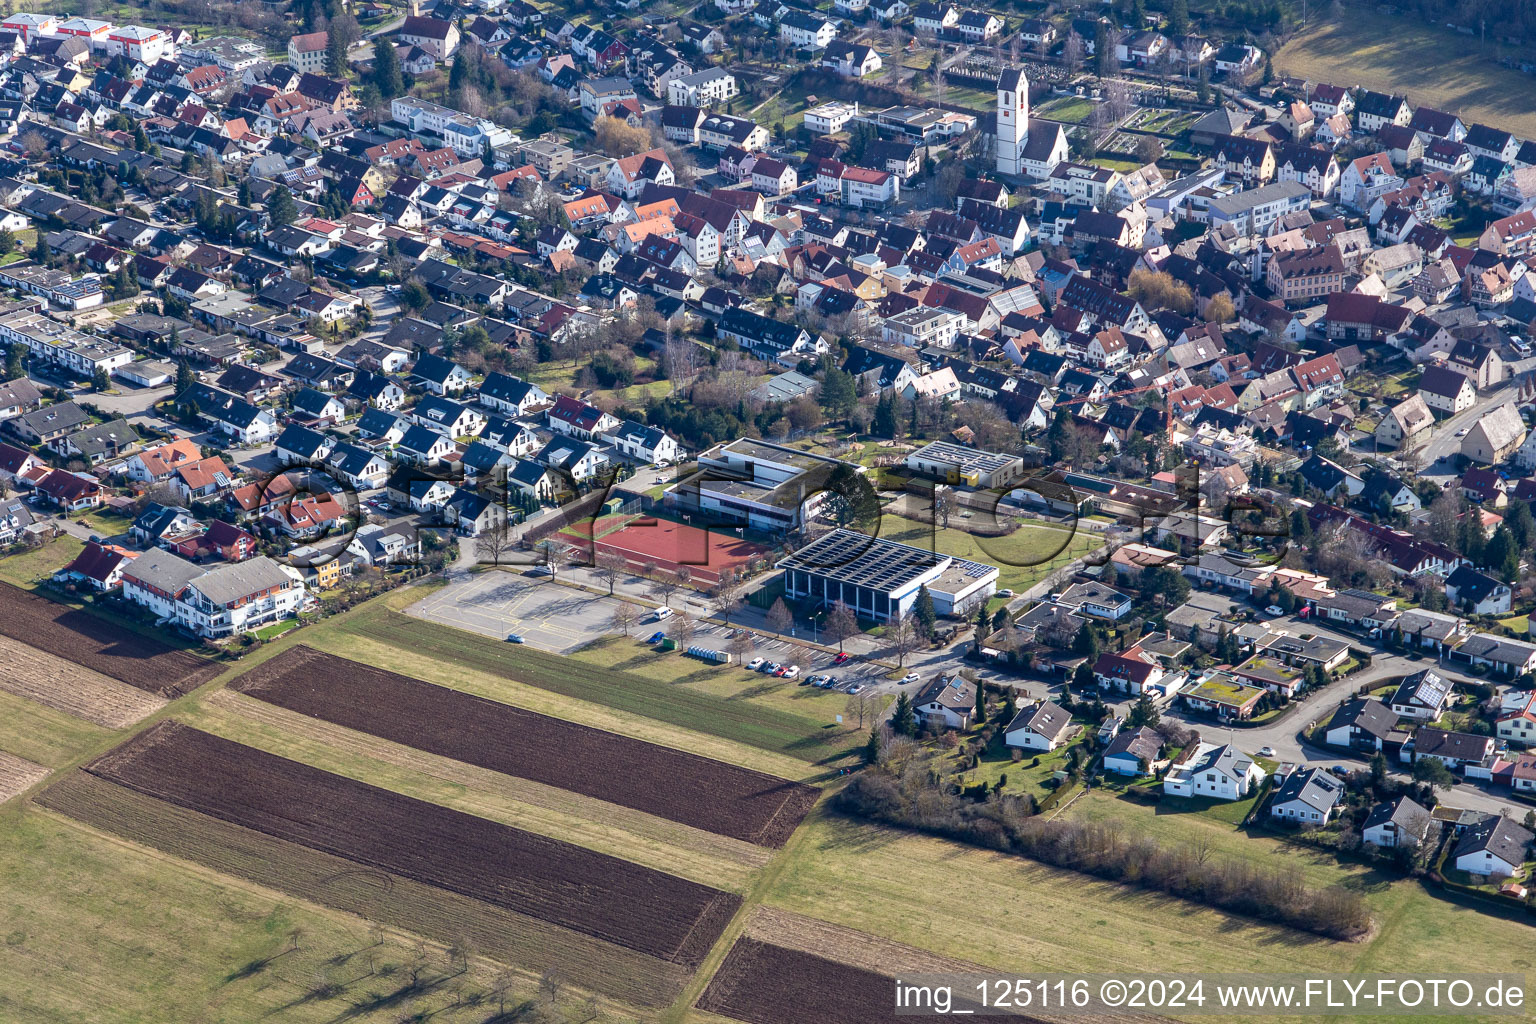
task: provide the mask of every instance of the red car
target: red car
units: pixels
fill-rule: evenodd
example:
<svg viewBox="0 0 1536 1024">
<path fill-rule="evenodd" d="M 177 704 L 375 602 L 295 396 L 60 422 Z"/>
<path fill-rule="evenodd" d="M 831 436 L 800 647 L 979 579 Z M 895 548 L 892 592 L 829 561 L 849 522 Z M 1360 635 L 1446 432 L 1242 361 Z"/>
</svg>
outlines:
<svg viewBox="0 0 1536 1024">
<path fill-rule="evenodd" d="M 840 665 L 849 660 L 850 655 L 845 652 L 839 652 L 834 658 L 832 664 L 836 665 Z"/>
</svg>

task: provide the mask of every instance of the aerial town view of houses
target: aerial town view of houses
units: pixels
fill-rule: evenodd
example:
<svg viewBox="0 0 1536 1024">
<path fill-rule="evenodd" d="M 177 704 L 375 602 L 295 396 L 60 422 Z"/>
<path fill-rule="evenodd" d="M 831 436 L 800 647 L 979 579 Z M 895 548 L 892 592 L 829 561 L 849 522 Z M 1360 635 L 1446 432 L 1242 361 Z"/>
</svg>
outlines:
<svg viewBox="0 0 1536 1024">
<path fill-rule="evenodd" d="M 1519 1017 L 1536 940 L 1536 233 L 1536 15 L 1519 5 L 1282 0 L 1013 0 L 993 6 L 887 0 L 6 0 L 0 27 L 0 1021 L 870 1024 L 949 1010 L 948 989 L 904 977 L 1502 976 L 1506 1002 L 1458 1012 L 1477 1021 Z M 1025 1019 L 1179 1021 L 1211 1006 L 1049 1002 L 1043 987 Z M 1325 1011 L 1296 1002 L 1262 1015 L 1321 1021 Z"/>
</svg>

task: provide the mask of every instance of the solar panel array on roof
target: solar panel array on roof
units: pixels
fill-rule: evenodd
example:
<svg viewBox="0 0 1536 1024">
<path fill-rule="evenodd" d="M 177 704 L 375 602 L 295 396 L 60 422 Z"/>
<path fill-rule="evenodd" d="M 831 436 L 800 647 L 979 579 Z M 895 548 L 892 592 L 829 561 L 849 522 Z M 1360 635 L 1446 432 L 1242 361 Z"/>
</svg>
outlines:
<svg viewBox="0 0 1536 1024">
<path fill-rule="evenodd" d="M 835 581 L 878 590 L 893 591 L 949 561 L 948 557 L 904 544 L 872 537 L 851 530 L 839 529 L 827 534 L 779 562 L 778 567 L 812 573 Z"/>
</svg>

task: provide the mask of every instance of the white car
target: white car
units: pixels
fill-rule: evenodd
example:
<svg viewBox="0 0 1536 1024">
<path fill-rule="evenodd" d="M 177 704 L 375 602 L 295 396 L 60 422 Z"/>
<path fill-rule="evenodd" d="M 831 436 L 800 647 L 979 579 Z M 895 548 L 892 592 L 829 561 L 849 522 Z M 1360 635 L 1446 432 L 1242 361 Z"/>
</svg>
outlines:
<svg viewBox="0 0 1536 1024">
<path fill-rule="evenodd" d="M 1014 590 L 1005 588 L 997 591 L 995 596 L 1002 598 L 1011 598 L 1015 596 Z"/>
<path fill-rule="evenodd" d="M 1455 437 L 1461 437 L 1465 436 L 1468 432 L 1469 428 L 1463 427 L 1455 432 Z"/>
<path fill-rule="evenodd" d="M 901 684 L 913 683 L 919 680 L 920 676 L 918 672 L 915 671 L 909 672 L 900 680 Z"/>
<path fill-rule="evenodd" d="M 1259 756 L 1269 758 L 1275 757 L 1275 751 L 1273 747 L 1269 746 L 1263 746 L 1258 752 Z"/>
<path fill-rule="evenodd" d="M 1274 617 L 1282 616 L 1284 613 L 1283 609 L 1276 605 L 1269 605 L 1264 610 L 1267 615 Z"/>
<path fill-rule="evenodd" d="M 800 672 L 800 668 L 795 665 L 790 665 L 783 671 L 783 678 L 787 678 L 792 679 L 797 677 Z"/>
<path fill-rule="evenodd" d="M 751 670 L 757 670 L 761 668 L 765 661 L 764 657 L 755 657 L 747 663 L 746 667 Z"/>
<path fill-rule="evenodd" d="M 670 607 L 664 606 L 655 610 L 654 617 L 654 621 L 662 621 L 670 617 L 674 613 Z"/>
</svg>

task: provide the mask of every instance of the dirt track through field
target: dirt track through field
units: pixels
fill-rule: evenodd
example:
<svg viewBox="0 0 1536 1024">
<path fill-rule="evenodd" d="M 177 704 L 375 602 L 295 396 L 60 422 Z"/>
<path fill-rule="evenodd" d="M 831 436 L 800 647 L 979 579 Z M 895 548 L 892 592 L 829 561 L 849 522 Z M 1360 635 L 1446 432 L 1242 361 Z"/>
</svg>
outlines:
<svg viewBox="0 0 1536 1024">
<path fill-rule="evenodd" d="M 740 897 L 606 855 L 368 785 L 171 722 L 162 722 L 88 765 L 90 773 L 149 796 L 370 867 L 397 874 L 687 967 L 698 967 L 741 903 Z"/>
<path fill-rule="evenodd" d="M 51 770 L 46 767 L 4 752 L 0 752 L 0 802 L 6 801 L 29 788 L 47 776 Z"/>
<path fill-rule="evenodd" d="M 141 720 L 168 703 L 164 699 L 33 647 L 8 636 L 0 635 L 0 689 L 34 701 L 92 723 L 114 729 L 123 728 Z"/>
<path fill-rule="evenodd" d="M 299 646 L 284 652 L 233 682 L 232 689 L 294 711 L 469 764 L 638 810 L 706 831 L 770 847 L 782 846 L 821 794 L 816 788 L 640 740 L 571 723 Z"/>
<path fill-rule="evenodd" d="M 449 944 L 468 940 L 482 956 L 520 967 L 535 982 L 544 971 L 626 1004 L 658 1008 L 674 1001 L 687 976 L 683 968 L 585 935 L 401 876 L 379 870 L 174 805 L 96 777 L 80 769 L 54 782 L 38 797 L 38 803 L 77 822 L 172 857 L 300 899 Z"/>
<path fill-rule="evenodd" d="M 185 694 L 223 671 L 222 665 L 170 647 L 146 633 L 129 629 L 83 610 L 75 609 L 9 584 L 0 584 L 0 634 L 150 693 L 172 698 Z"/>
</svg>

